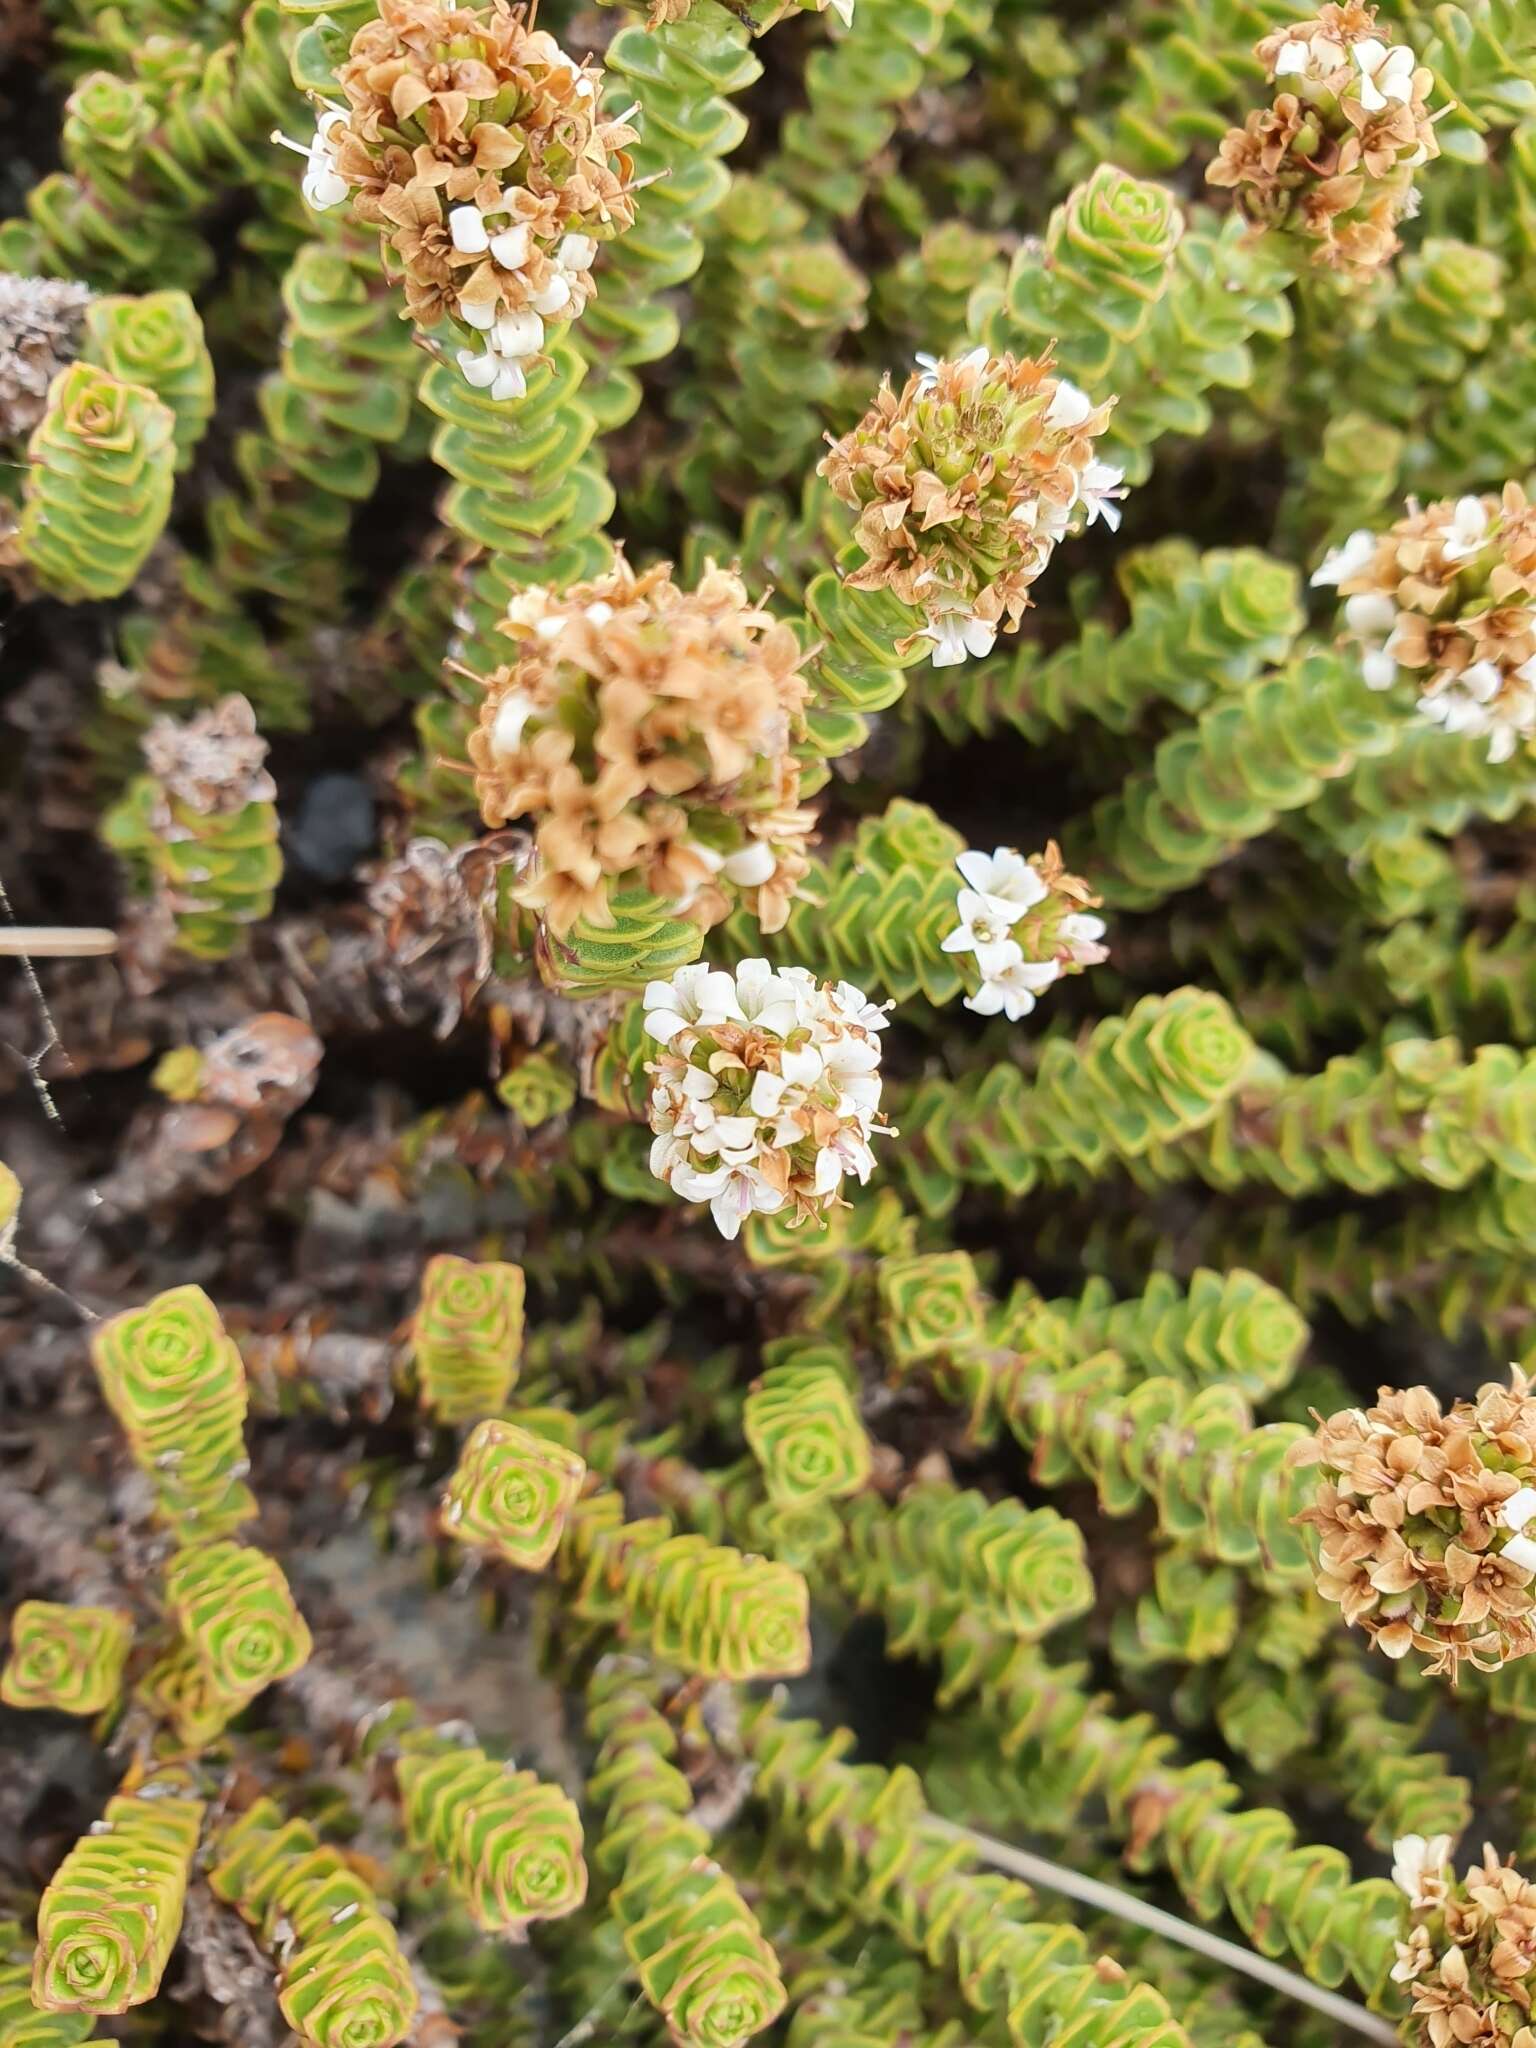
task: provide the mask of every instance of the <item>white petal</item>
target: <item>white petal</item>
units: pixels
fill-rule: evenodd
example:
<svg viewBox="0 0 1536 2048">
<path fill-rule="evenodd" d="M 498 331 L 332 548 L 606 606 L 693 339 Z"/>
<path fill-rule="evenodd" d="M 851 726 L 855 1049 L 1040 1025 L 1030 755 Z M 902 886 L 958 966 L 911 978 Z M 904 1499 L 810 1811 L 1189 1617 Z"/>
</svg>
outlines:
<svg viewBox="0 0 1536 2048">
<path fill-rule="evenodd" d="M 810 1045 L 801 1048 L 785 1050 L 781 1058 L 781 1072 L 785 1084 L 804 1088 L 815 1086 L 822 1076 L 824 1065 L 822 1053 Z"/>
<path fill-rule="evenodd" d="M 1369 688 L 1380 691 L 1392 687 L 1396 679 L 1397 665 L 1392 655 L 1382 649 L 1371 649 L 1364 654 L 1361 665 L 1363 678 Z"/>
<path fill-rule="evenodd" d="M 670 1184 L 674 1192 L 689 1201 L 709 1201 L 728 1186 L 732 1178 L 732 1168 L 723 1165 L 705 1173 L 682 1161 L 673 1170 Z"/>
<path fill-rule="evenodd" d="M 502 355 L 515 358 L 526 357 L 536 353 L 542 347 L 544 340 L 544 326 L 537 313 L 522 309 L 500 313 L 495 324 L 495 346 Z"/>
<path fill-rule="evenodd" d="M 643 1023 L 645 1032 L 662 1044 L 668 1044 L 684 1030 L 689 1028 L 688 1021 L 676 1012 L 668 1009 L 659 1009 L 645 1013 Z"/>
<path fill-rule="evenodd" d="M 683 1075 L 680 1084 L 682 1093 L 690 1103 L 701 1104 L 709 1102 L 718 1092 L 718 1079 L 704 1068 L 690 1064 Z"/>
<path fill-rule="evenodd" d="M 972 927 L 963 923 L 941 941 L 941 950 L 947 953 L 959 953 L 973 951 L 977 943 Z"/>
<path fill-rule="evenodd" d="M 727 880 L 740 887 L 759 886 L 771 878 L 777 867 L 777 858 L 768 842 L 756 839 L 724 860 L 722 872 Z"/>
<path fill-rule="evenodd" d="M 567 271 L 584 271 L 590 269 L 595 259 L 598 247 L 596 240 L 586 235 L 573 232 L 564 236 L 556 251 L 556 260 Z"/>
<path fill-rule="evenodd" d="M 996 1015 L 1003 1009 L 1005 997 L 1004 992 L 998 984 L 984 980 L 975 997 L 966 997 L 964 1006 L 978 1014 L 986 1016 Z"/>
<path fill-rule="evenodd" d="M 1384 637 L 1391 633 L 1397 622 L 1398 609 L 1391 597 L 1383 592 L 1370 592 L 1347 597 L 1344 606 L 1344 618 L 1350 629 L 1363 636 Z"/>
<path fill-rule="evenodd" d="M 1044 424 L 1049 427 L 1067 429 L 1077 426 L 1094 411 L 1093 402 L 1081 389 L 1066 379 L 1057 379 L 1057 388 L 1044 416 Z"/>
<path fill-rule="evenodd" d="M 520 398 L 526 394 L 526 382 L 522 369 L 516 362 L 501 357 L 494 381 L 490 388 L 492 398 L 499 402 Z"/>
<path fill-rule="evenodd" d="M 478 354 L 465 350 L 459 350 L 456 354 L 456 360 L 465 379 L 472 386 L 479 389 L 489 388 L 495 381 L 500 368 L 497 358 L 490 353 Z"/>
<path fill-rule="evenodd" d="M 520 692 L 512 692 L 505 697 L 499 707 L 492 725 L 490 738 L 492 751 L 499 756 L 505 757 L 515 754 L 520 746 L 524 727 L 536 708 L 530 698 Z"/>
<path fill-rule="evenodd" d="M 1308 42 L 1300 38 L 1287 41 L 1277 53 L 1274 70 L 1277 77 L 1305 72 L 1310 54 Z"/>
<path fill-rule="evenodd" d="M 1459 677 L 1460 686 L 1481 704 L 1486 704 L 1494 700 L 1503 688 L 1503 675 L 1495 662 L 1486 659 L 1471 664 Z"/>
<path fill-rule="evenodd" d="M 1536 1542 L 1521 1533 L 1509 1538 L 1500 1554 L 1516 1565 L 1536 1572 Z"/>
<path fill-rule="evenodd" d="M 483 218 L 478 208 L 471 205 L 461 205 L 450 210 L 448 221 L 450 235 L 454 248 L 461 253 L 476 254 L 485 252 L 489 246 L 490 238 Z"/>
<path fill-rule="evenodd" d="M 1521 1531 L 1536 1512 L 1536 1489 L 1529 1485 L 1522 1485 L 1501 1504 L 1498 1519 L 1503 1527 L 1516 1532 Z"/>
<path fill-rule="evenodd" d="M 531 248 L 531 232 L 526 223 L 518 223 L 500 231 L 490 238 L 487 246 L 493 259 L 500 267 L 516 272 L 527 262 Z"/>
<path fill-rule="evenodd" d="M 769 1117 L 776 1115 L 787 1085 L 786 1079 L 763 1068 L 756 1074 L 749 1100 L 751 1108 L 758 1116 Z"/>
<path fill-rule="evenodd" d="M 1329 550 L 1322 563 L 1310 578 L 1312 587 L 1336 585 L 1357 575 L 1373 558 L 1377 545 L 1377 536 L 1368 529 L 1357 529 L 1350 534 L 1344 543 Z"/>
<path fill-rule="evenodd" d="M 569 302 L 572 296 L 570 283 L 562 273 L 556 269 L 544 289 L 532 296 L 531 303 L 535 311 L 542 315 L 551 316 L 558 314 Z"/>
<path fill-rule="evenodd" d="M 493 304 L 466 304 L 461 300 L 458 307 L 459 316 L 471 327 L 479 331 L 485 332 L 493 328 L 497 315 L 497 307 Z"/>
<path fill-rule="evenodd" d="M 952 614 L 923 629 L 925 636 L 934 642 L 930 665 L 938 668 L 960 665 L 967 659 L 967 651 L 959 626 Z"/>
</svg>

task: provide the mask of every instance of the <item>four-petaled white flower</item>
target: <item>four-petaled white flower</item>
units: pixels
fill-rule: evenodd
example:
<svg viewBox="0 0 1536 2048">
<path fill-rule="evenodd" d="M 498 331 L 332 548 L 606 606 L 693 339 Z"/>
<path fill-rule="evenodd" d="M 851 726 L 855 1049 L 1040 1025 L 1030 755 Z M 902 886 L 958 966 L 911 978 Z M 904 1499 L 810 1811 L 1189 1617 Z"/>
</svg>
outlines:
<svg viewBox="0 0 1536 2048">
<path fill-rule="evenodd" d="M 989 1016 L 1005 1013 L 1009 1021 L 1017 1021 L 1034 1009 L 1037 996 L 1058 978 L 1060 969 L 1055 961 L 1034 962 L 1026 960 L 1018 942 L 1009 939 L 986 964 L 982 985 L 976 994 L 965 998 L 965 1007 L 980 1015 Z"/>
<path fill-rule="evenodd" d="M 1123 470 L 1094 458 L 1086 465 L 1079 483 L 1079 500 L 1087 509 L 1086 525 L 1090 526 L 1100 518 L 1111 531 L 1118 531 L 1122 517 L 1118 502 L 1126 496 Z"/>
<path fill-rule="evenodd" d="M 1427 1839 L 1421 1835 L 1410 1834 L 1393 1842 L 1393 1879 L 1415 1908 L 1432 1907 L 1444 1898 L 1444 1872 L 1453 1848 L 1451 1835 L 1443 1834 Z"/>
<path fill-rule="evenodd" d="M 753 958 L 742 962 L 736 970 L 735 987 L 740 1016 L 749 1024 L 763 1030 L 784 1035 L 794 1030 L 800 1018 L 794 986 L 773 971 L 767 959 Z"/>
<path fill-rule="evenodd" d="M 1388 46 L 1375 37 L 1366 37 L 1355 43 L 1350 53 L 1360 74 L 1358 93 L 1361 105 L 1367 112 L 1380 112 L 1391 100 L 1407 104 L 1411 100 L 1415 59 L 1414 52 L 1406 46 Z"/>
<path fill-rule="evenodd" d="M 1357 529 L 1351 533 L 1343 543 L 1328 550 L 1321 565 L 1314 571 L 1310 580 L 1312 587 L 1336 586 L 1361 574 L 1373 559 L 1379 544 L 1378 535 L 1367 529 Z"/>
<path fill-rule="evenodd" d="M 957 896 L 957 911 L 962 923 L 941 941 L 941 949 L 948 953 L 971 952 L 976 956 L 978 967 L 984 978 L 988 976 L 994 963 L 1000 964 L 1007 956 L 1005 949 L 1013 943 L 1009 938 L 1010 927 L 1022 913 L 1021 908 L 993 904 L 993 900 L 970 889 L 962 889 Z"/>
<path fill-rule="evenodd" d="M 1074 960 L 1085 966 L 1098 964 L 1108 957 L 1107 950 L 1102 944 L 1107 928 L 1105 920 L 1091 913 L 1075 912 L 1062 916 L 1056 928 L 1057 941 L 1065 944 Z"/>
<path fill-rule="evenodd" d="M 961 665 L 970 655 L 980 657 L 990 653 L 996 641 L 998 629 L 995 623 L 981 620 L 968 613 L 948 611 L 922 629 L 922 635 L 934 643 L 930 659 L 934 668 Z"/>
<path fill-rule="evenodd" d="M 1275 77 L 1293 77 L 1299 91 L 1310 85 L 1316 87 L 1333 75 L 1346 61 L 1344 45 L 1319 32 L 1309 37 L 1297 36 L 1285 43 L 1277 54 L 1274 69 Z"/>
</svg>

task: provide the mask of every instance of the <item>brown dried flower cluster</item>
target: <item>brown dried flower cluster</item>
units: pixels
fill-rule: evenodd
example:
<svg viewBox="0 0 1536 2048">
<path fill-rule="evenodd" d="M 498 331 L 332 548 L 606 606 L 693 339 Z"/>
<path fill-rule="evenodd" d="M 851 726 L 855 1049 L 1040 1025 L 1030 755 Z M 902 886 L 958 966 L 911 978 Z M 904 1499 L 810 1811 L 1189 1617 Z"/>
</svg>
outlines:
<svg viewBox="0 0 1536 2048">
<path fill-rule="evenodd" d="M 623 231 L 634 219 L 627 146 L 637 134 L 625 121 L 601 114 L 601 69 L 576 64 L 546 31 L 529 28 L 524 10 L 499 0 L 478 8 L 436 4 L 436 0 L 381 0 L 378 17 L 359 27 L 338 78 L 348 106 L 322 112 L 305 187 L 312 204 L 329 204 L 350 191 L 356 214 L 381 229 L 387 255 L 402 271 L 409 314 L 422 328 L 453 320 L 480 349 L 459 352 L 467 380 L 499 398 L 521 395 L 521 366 L 543 347 L 545 321 L 578 318 L 594 289 L 590 272 L 598 241 Z"/>
<path fill-rule="evenodd" d="M 537 587 L 518 594 L 502 627 L 518 645 L 517 657 L 484 680 L 485 698 L 469 748 L 482 815 L 492 827 L 523 817 L 534 821 L 536 863 L 513 894 L 562 937 L 580 917 L 598 926 L 612 925 L 611 889 L 643 888 L 706 928 L 722 920 L 739 896 L 769 931 L 782 927 L 806 862 L 812 816 L 800 803 L 801 766 L 795 754 L 807 691 L 793 629 L 751 604 L 741 580 L 709 563 L 694 592 L 678 588 L 666 563 L 638 575 L 621 557 L 606 575 L 559 593 Z"/>
<path fill-rule="evenodd" d="M 1389 46 L 1376 35 L 1376 9 L 1352 1 L 1324 6 L 1316 17 L 1279 28 L 1258 42 L 1255 53 L 1279 88 L 1271 105 L 1250 114 L 1244 127 L 1229 130 L 1206 174 L 1209 184 L 1237 188 L 1240 206 L 1255 227 L 1300 238 L 1312 263 L 1356 279 L 1370 278 L 1389 262 L 1400 246 L 1395 227 L 1416 210 L 1413 171 L 1439 152 L 1426 100 L 1433 78 L 1406 46 Z"/>
<path fill-rule="evenodd" d="M 1412 1920 L 1407 1940 L 1397 1942 L 1393 1979 L 1410 1987 L 1417 2038 L 1424 2048 L 1536 2048 L 1536 2030 L 1530 2023 L 1533 1969 L 1536 1965 L 1536 1888 L 1485 1844 L 1482 1863 L 1469 1868 L 1460 1886 L 1449 1873 L 1450 1838 L 1442 1836 L 1427 1843 L 1415 1836 L 1398 1843 L 1394 1875 L 1411 1900 Z"/>
<path fill-rule="evenodd" d="M 1489 1671 L 1536 1648 L 1536 1542 L 1521 1532 L 1536 1513 L 1536 1398 L 1518 1367 L 1508 1388 L 1491 1382 L 1446 1412 L 1428 1389 L 1382 1390 L 1377 1406 L 1320 1419 L 1315 1435 L 1292 1452 L 1293 1465 L 1318 1464 L 1323 1471 L 1315 1502 L 1297 1518 L 1320 1531 L 1319 1591 L 1393 1659 L 1416 1649 L 1429 1654 L 1428 1670 L 1456 1676 L 1462 1660 Z"/>
<path fill-rule="evenodd" d="M 215 706 L 184 721 L 162 716 L 152 723 L 141 741 L 144 759 L 169 804 L 180 804 L 203 816 L 238 813 L 251 803 L 274 801 L 277 787 L 265 767 L 267 744 L 258 732 L 254 711 L 246 698 L 233 693 Z"/>
<path fill-rule="evenodd" d="M 1467 496 L 1420 509 L 1416 505 L 1384 535 L 1359 530 L 1327 557 L 1311 581 L 1336 586 L 1344 600 L 1344 628 L 1360 648 L 1363 675 L 1372 688 L 1391 689 L 1405 670 L 1418 691 L 1417 709 L 1448 732 L 1487 737 L 1489 759 L 1502 762 L 1536 739 L 1536 513 L 1520 486 L 1510 482 L 1499 495 Z"/>
<path fill-rule="evenodd" d="M 868 560 L 846 579 L 851 589 L 891 589 L 902 602 L 924 611 L 935 665 L 950 665 L 989 651 L 1002 624 L 1015 629 L 1028 602 L 1027 589 L 1042 573 L 1077 507 L 1116 526 L 1122 473 L 1094 458 L 1093 442 L 1106 428 L 1113 400 L 1097 405 L 1067 380 L 1052 375 L 1049 359 L 992 358 L 980 347 L 959 361 L 942 361 L 911 375 L 898 397 L 887 378 L 860 424 L 834 444 L 819 468 L 839 498 L 859 512 L 855 536 Z"/>
<path fill-rule="evenodd" d="M 71 281 L 0 274 L 0 437 L 20 437 L 30 432 L 43 416 L 47 392 L 54 375 L 76 357 L 81 325 L 92 295 L 87 286 Z"/>
</svg>

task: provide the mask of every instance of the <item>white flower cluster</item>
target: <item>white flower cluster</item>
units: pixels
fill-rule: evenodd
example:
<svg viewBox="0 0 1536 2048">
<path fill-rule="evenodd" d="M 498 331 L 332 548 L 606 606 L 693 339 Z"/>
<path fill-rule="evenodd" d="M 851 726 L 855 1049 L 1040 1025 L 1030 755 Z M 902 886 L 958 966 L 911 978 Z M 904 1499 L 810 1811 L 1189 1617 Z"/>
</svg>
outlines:
<svg viewBox="0 0 1536 2048">
<path fill-rule="evenodd" d="M 666 1049 L 646 1070 L 654 1078 L 649 1103 L 651 1171 L 687 1202 L 708 1203 L 721 1234 L 734 1240 L 747 1216 L 793 1208 L 798 1220 L 822 1215 L 836 1203 L 846 1174 L 865 1184 L 871 1175 L 881 1089 L 879 1032 L 887 1025 L 886 1013 L 850 983 L 821 984 L 804 968 L 772 969 L 764 959 L 748 959 L 732 973 L 695 963 L 644 991 L 645 1031 Z"/>
<path fill-rule="evenodd" d="M 1015 1022 L 1033 1010 L 1037 996 L 1054 983 L 1068 965 L 1092 966 L 1107 956 L 1101 941 L 1106 929 L 1103 919 L 1083 911 L 1067 911 L 1051 923 L 1051 957 L 1030 960 L 1013 934 L 1014 928 L 1053 893 L 1036 866 L 1013 849 L 999 847 L 990 856 L 972 849 L 960 855 L 955 862 L 966 885 L 957 892 L 956 908 L 961 924 L 941 942 L 944 952 L 974 954 L 982 980 L 978 993 L 965 999 L 965 1007 L 986 1017 L 1002 1013 Z"/>
</svg>

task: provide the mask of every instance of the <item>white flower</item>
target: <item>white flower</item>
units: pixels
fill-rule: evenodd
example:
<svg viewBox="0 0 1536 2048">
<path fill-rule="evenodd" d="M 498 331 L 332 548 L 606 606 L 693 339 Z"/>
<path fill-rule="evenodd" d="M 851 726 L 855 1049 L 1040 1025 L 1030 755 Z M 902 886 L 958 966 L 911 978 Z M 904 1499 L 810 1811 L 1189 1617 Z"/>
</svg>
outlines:
<svg viewBox="0 0 1536 2048">
<path fill-rule="evenodd" d="M 817 1154 L 814 1183 L 816 1193 L 826 1195 L 835 1193 L 845 1173 L 853 1172 L 862 1186 L 867 1183 L 875 1164 L 873 1150 L 857 1130 L 844 1128 Z"/>
<path fill-rule="evenodd" d="M 757 1118 L 754 1114 L 714 1116 L 707 1122 L 702 1121 L 692 1135 L 693 1150 L 704 1155 L 718 1155 L 722 1163 L 734 1166 L 750 1165 L 758 1154 L 760 1143 Z"/>
<path fill-rule="evenodd" d="M 1078 426 L 1091 415 L 1095 409 L 1092 401 L 1078 386 L 1061 377 L 1056 383 L 1056 389 L 1044 416 L 1044 424 L 1048 427 L 1069 430 Z"/>
<path fill-rule="evenodd" d="M 644 990 L 644 1028 L 648 1035 L 667 1045 L 686 1028 L 706 1029 L 743 1014 L 737 1004 L 735 985 L 730 973 L 709 969 L 700 962 L 677 969 L 670 981 L 651 981 Z"/>
<path fill-rule="evenodd" d="M 316 133 L 308 145 L 296 142 L 275 129 L 270 140 L 306 157 L 306 168 L 301 184 L 304 200 L 314 211 L 324 211 L 348 197 L 350 187 L 338 171 L 336 147 L 331 139 L 335 126 L 347 120 L 347 110 L 327 104 L 317 117 Z"/>
<path fill-rule="evenodd" d="M 1311 587 L 1336 586 L 1359 575 L 1370 564 L 1378 545 L 1378 536 L 1366 529 L 1357 529 L 1340 545 L 1330 549 L 1310 579 Z"/>
<path fill-rule="evenodd" d="M 498 314 L 494 327 L 494 344 L 498 353 L 508 358 L 525 358 L 536 354 L 544 342 L 544 325 L 536 312 L 525 309 L 505 311 Z"/>
<path fill-rule="evenodd" d="M 1010 1021 L 1018 1021 L 1035 1007 L 1036 995 L 1050 986 L 1059 975 L 1057 962 L 1028 962 L 1016 942 L 1008 941 L 1001 960 L 989 964 L 977 995 L 965 998 L 965 1007 L 980 1015 L 989 1016 L 1005 1013 Z"/>
<path fill-rule="evenodd" d="M 1444 554 L 1448 560 L 1461 561 L 1476 555 L 1486 542 L 1490 524 L 1490 516 L 1481 498 L 1467 494 L 1456 501 L 1448 534 L 1442 544 Z"/>
<path fill-rule="evenodd" d="M 935 667 L 959 666 L 970 656 L 982 657 L 991 652 L 997 636 L 997 625 L 960 612 L 947 612 L 923 628 L 921 635 L 935 642 L 930 660 Z"/>
<path fill-rule="evenodd" d="M 1369 112 L 1381 111 L 1391 99 L 1406 104 L 1411 98 L 1415 59 L 1413 51 L 1405 46 L 1388 46 L 1375 37 L 1366 37 L 1352 46 L 1351 54 L 1360 74 L 1359 96 L 1362 107 Z"/>
<path fill-rule="evenodd" d="M 1446 1833 L 1427 1839 L 1415 1833 L 1394 1841 L 1392 1879 L 1406 1895 L 1414 1907 L 1426 1907 L 1437 1903 L 1440 1893 L 1426 1890 L 1426 1881 L 1440 1879 L 1452 1851 L 1452 1837 Z"/>
<path fill-rule="evenodd" d="M 540 291 L 532 295 L 530 302 L 535 312 L 547 316 L 557 315 L 568 304 L 572 296 L 570 282 L 559 268 L 553 270 L 550 279 Z"/>
<path fill-rule="evenodd" d="M 1346 624 L 1354 632 L 1368 639 L 1384 639 L 1392 633 L 1398 622 L 1398 609 L 1391 597 L 1383 592 L 1369 592 L 1350 596 L 1345 601 L 1343 613 Z"/>
<path fill-rule="evenodd" d="M 1497 698 L 1503 687 L 1503 677 L 1497 663 L 1484 659 L 1469 665 L 1457 679 L 1458 686 L 1482 706 Z"/>
<path fill-rule="evenodd" d="M 827 1003 L 836 1018 L 865 1030 L 878 1032 L 887 1028 L 889 1021 L 887 1010 L 892 1005 L 882 1006 L 871 1003 L 862 991 L 848 981 L 841 981 L 831 990 Z M 781 970 L 781 974 L 788 974 L 791 970 Z"/>
<path fill-rule="evenodd" d="M 794 1030 L 800 1020 L 795 988 L 775 974 L 766 959 L 755 958 L 742 962 L 736 970 L 735 985 L 738 1008 L 735 1014 L 757 1028 L 783 1036 Z"/>
<path fill-rule="evenodd" d="M 1501 1526 L 1512 1531 L 1521 1532 L 1536 1512 L 1536 1487 L 1522 1485 L 1502 1503 L 1498 1517 Z"/>
<path fill-rule="evenodd" d="M 682 1164 L 674 1168 L 670 1186 L 687 1201 L 708 1201 L 717 1227 L 726 1239 L 735 1240 L 745 1219 L 755 1211 L 772 1215 L 784 1206 L 786 1197 L 767 1183 L 758 1169 L 745 1165 L 726 1165 L 706 1174 Z"/>
<path fill-rule="evenodd" d="M 1108 955 L 1102 944 L 1107 928 L 1104 919 L 1090 913 L 1076 912 L 1063 915 L 1056 928 L 1057 939 L 1065 944 L 1071 957 L 1085 966 L 1097 964 Z"/>
<path fill-rule="evenodd" d="M 519 272 L 527 262 L 531 251 L 531 230 L 526 223 L 518 222 L 491 235 L 488 247 L 490 255 L 498 266 L 513 272 Z"/>
<path fill-rule="evenodd" d="M 802 1097 L 806 1089 L 813 1089 L 823 1076 L 823 1058 L 821 1052 L 812 1045 L 803 1048 L 786 1050 L 781 1058 L 781 1071 L 777 1074 L 762 1068 L 755 1075 L 749 1101 L 755 1115 L 777 1119 L 783 1111 L 787 1096 Z"/>
<path fill-rule="evenodd" d="M 994 914 L 1003 918 L 1010 926 L 1047 896 L 1048 890 L 1035 868 L 1013 848 L 998 846 L 991 855 L 970 848 L 956 858 L 956 865 L 965 882 L 978 894 L 987 898 Z"/>
<path fill-rule="evenodd" d="M 1118 531 L 1122 516 L 1116 501 L 1124 498 L 1123 470 L 1094 458 L 1086 465 L 1079 483 L 1079 500 L 1087 509 L 1086 525 L 1090 526 L 1100 517 L 1111 531 Z"/>
<path fill-rule="evenodd" d="M 836 14 L 846 27 L 852 27 L 855 0 L 829 0 L 832 11 Z"/>
<path fill-rule="evenodd" d="M 1522 1533 L 1509 1538 L 1500 1554 L 1518 1567 L 1536 1572 L 1536 1541 Z"/>
<path fill-rule="evenodd" d="M 486 390 L 494 401 L 502 401 L 522 396 L 526 390 L 526 381 L 520 363 L 498 351 L 488 336 L 485 352 L 480 355 L 468 350 L 456 351 L 456 361 L 466 381 L 474 388 Z"/>
<path fill-rule="evenodd" d="M 473 204 L 462 204 L 450 209 L 448 219 L 450 238 L 456 251 L 466 254 L 483 254 L 490 246 L 491 234 L 486 222 L 486 209 Z"/>
<path fill-rule="evenodd" d="M 1363 656 L 1361 666 L 1363 678 L 1369 688 L 1379 691 L 1391 688 L 1396 679 L 1397 665 L 1394 655 L 1384 649 L 1368 649 Z"/>
<path fill-rule="evenodd" d="M 1342 44 L 1320 33 L 1309 38 L 1297 37 L 1286 43 L 1276 56 L 1275 77 L 1289 76 L 1297 79 L 1298 85 L 1321 82 L 1338 70 L 1345 62 L 1345 51 Z"/>
<path fill-rule="evenodd" d="M 1013 945 L 1007 934 L 1021 912 L 1012 905 L 994 904 L 992 899 L 966 887 L 958 892 L 956 908 L 962 923 L 941 941 L 941 949 L 948 953 L 974 952 L 983 978 L 989 974 L 993 964 L 1002 964 L 1008 956 L 1005 949 Z"/>
<path fill-rule="evenodd" d="M 1032 495 L 1022 499 L 1014 506 L 1009 515 L 1011 521 L 1025 526 L 1052 548 L 1065 537 L 1071 518 L 1072 506 Z M 1119 515 L 1114 515 L 1116 525 Z"/>
<path fill-rule="evenodd" d="M 770 880 L 777 867 L 777 857 L 768 841 L 754 840 L 741 849 L 725 858 L 721 869 L 727 880 L 741 887 L 759 886 Z"/>
<path fill-rule="evenodd" d="M 878 1108 L 882 1085 L 878 1071 L 881 1057 L 879 1045 L 857 1036 L 848 1035 L 828 1041 L 821 1050 L 822 1069 L 826 1078 L 837 1091 L 837 1113 L 867 1122 Z M 786 1055 L 784 1063 L 787 1071 L 790 1055 Z"/>
</svg>

